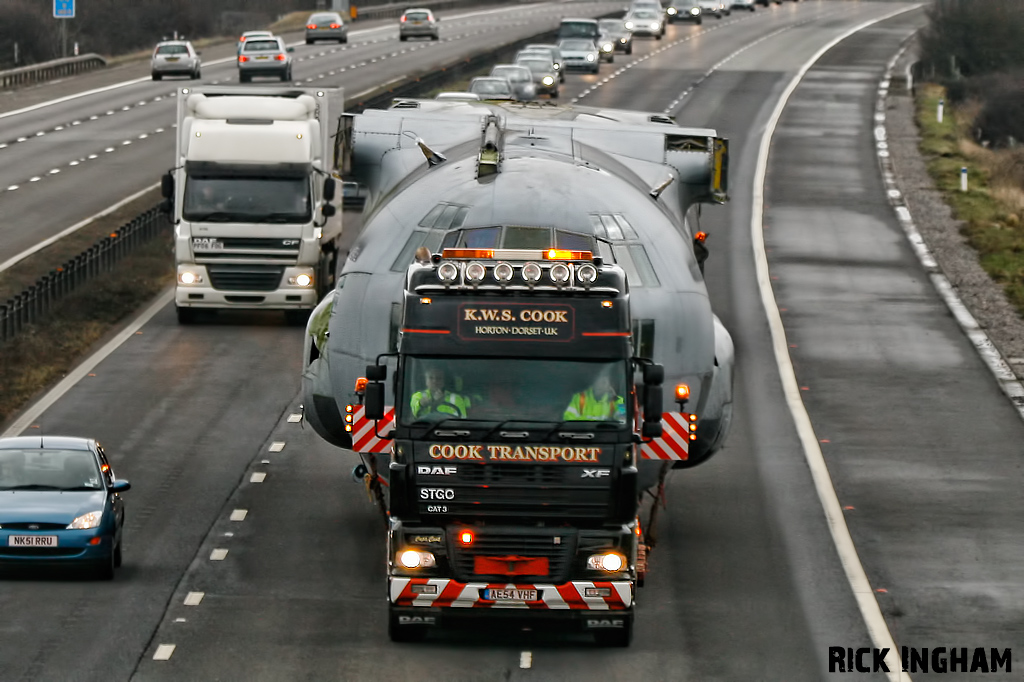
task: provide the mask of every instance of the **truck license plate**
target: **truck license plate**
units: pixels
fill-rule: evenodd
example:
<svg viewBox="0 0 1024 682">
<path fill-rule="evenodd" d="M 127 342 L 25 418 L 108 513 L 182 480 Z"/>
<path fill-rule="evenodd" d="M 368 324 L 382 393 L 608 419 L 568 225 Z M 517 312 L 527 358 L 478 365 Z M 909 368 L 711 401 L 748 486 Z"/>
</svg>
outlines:
<svg viewBox="0 0 1024 682">
<path fill-rule="evenodd" d="M 28 535 L 10 535 L 8 542 L 9 547 L 58 547 L 58 536 Z"/>
<path fill-rule="evenodd" d="M 538 590 L 534 589 L 489 588 L 484 590 L 484 599 L 499 602 L 515 602 L 538 601 Z"/>
</svg>

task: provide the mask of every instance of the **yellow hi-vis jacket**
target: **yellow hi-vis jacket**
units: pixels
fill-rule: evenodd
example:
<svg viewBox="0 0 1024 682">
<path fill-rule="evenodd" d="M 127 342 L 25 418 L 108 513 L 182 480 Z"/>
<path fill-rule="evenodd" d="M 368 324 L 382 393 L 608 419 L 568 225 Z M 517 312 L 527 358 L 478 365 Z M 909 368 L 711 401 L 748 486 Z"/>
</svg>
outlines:
<svg viewBox="0 0 1024 682">
<path fill-rule="evenodd" d="M 443 394 L 442 400 L 433 404 L 430 411 L 448 414 L 461 418 L 466 418 L 468 409 L 472 406 L 469 398 L 450 391 L 445 390 Z M 425 390 L 414 393 L 411 399 L 411 407 L 414 416 L 419 416 L 421 412 L 421 401 L 425 398 L 429 398 L 429 391 Z"/>
<path fill-rule="evenodd" d="M 625 406 L 623 397 L 619 396 L 612 398 L 607 396 L 601 400 L 595 397 L 592 389 L 589 388 L 585 391 L 577 393 L 572 397 L 563 417 L 564 421 L 581 420 L 597 421 L 604 420 L 625 420 Z"/>
</svg>

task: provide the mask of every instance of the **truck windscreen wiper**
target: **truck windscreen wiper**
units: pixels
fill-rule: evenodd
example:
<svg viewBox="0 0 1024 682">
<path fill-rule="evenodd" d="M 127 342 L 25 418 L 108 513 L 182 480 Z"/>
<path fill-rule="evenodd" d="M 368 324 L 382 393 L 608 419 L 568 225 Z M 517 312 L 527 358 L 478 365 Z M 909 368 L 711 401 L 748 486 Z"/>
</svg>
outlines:
<svg viewBox="0 0 1024 682">
<path fill-rule="evenodd" d="M 206 213 L 191 213 L 184 216 L 187 220 L 195 222 L 236 222 L 246 219 L 235 214 L 224 212 L 208 212 Z"/>
</svg>

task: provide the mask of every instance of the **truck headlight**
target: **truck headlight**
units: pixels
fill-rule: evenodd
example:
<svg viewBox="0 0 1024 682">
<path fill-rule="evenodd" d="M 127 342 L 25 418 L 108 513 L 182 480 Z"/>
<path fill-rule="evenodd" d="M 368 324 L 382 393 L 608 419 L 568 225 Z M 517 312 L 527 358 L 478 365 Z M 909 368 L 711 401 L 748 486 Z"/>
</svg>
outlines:
<svg viewBox="0 0 1024 682">
<path fill-rule="evenodd" d="M 293 286 L 307 288 L 313 286 L 313 278 L 310 274 L 302 273 L 288 278 L 288 283 Z"/>
<path fill-rule="evenodd" d="M 593 570 L 598 570 L 610 573 L 619 572 L 626 566 L 626 562 L 625 557 L 618 553 L 612 552 L 591 555 L 587 560 L 587 568 Z"/>
<path fill-rule="evenodd" d="M 86 513 L 74 519 L 67 527 L 67 529 L 90 529 L 97 528 L 100 524 L 102 516 L 102 510 Z"/>
<path fill-rule="evenodd" d="M 433 554 L 428 551 L 412 549 L 407 549 L 398 553 L 397 558 L 397 563 L 403 568 L 408 569 L 429 568 L 434 566 L 436 562 Z"/>
<path fill-rule="evenodd" d="M 195 286 L 203 283 L 204 279 L 200 271 L 184 268 L 179 269 L 177 277 L 178 283 L 184 286 Z"/>
<path fill-rule="evenodd" d="M 553 85 L 554 81 L 553 77 L 549 76 L 544 76 L 542 80 L 542 83 L 547 86 Z"/>
<path fill-rule="evenodd" d="M 677 9 L 673 7 L 669 7 L 666 11 L 668 15 L 672 16 L 677 14 Z"/>
</svg>

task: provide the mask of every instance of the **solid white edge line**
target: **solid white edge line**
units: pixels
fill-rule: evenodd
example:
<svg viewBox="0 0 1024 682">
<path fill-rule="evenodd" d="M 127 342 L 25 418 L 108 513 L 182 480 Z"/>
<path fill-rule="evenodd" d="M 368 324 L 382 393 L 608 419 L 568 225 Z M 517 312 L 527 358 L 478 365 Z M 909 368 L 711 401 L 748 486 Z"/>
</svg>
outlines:
<svg viewBox="0 0 1024 682">
<path fill-rule="evenodd" d="M 953 314 L 957 322 L 1021 418 L 1024 419 L 1024 383 L 1018 380 L 1009 363 L 978 323 L 957 294 L 956 289 L 939 268 L 923 237 L 918 230 L 904 201 L 903 196 L 896 184 L 891 157 L 879 155 L 880 166 L 890 202 L 905 233 L 918 259 L 929 275 L 933 285 Z M 893 70 L 897 62 L 905 51 L 905 46 L 889 63 L 878 92 L 876 103 L 876 114 L 884 112 Z M 888 140 L 888 130 L 883 123 L 884 139 Z"/>
<path fill-rule="evenodd" d="M 174 291 L 173 286 L 163 293 L 122 331 L 70 373 L 12 424 L 0 437 L 6 438 L 19 435 L 34 422 L 72 387 L 84 378 L 101 362 L 112 353 L 174 299 Z"/>
<path fill-rule="evenodd" d="M 869 26 L 921 7 L 915 4 L 853 27 L 826 44 L 801 67 L 782 93 L 770 118 L 760 144 L 754 180 L 751 231 L 757 279 L 771 333 L 773 348 L 787 404 L 791 412 L 829 529 L 843 568 L 874 646 L 890 650 L 885 660 L 890 672 L 886 675 L 892 682 L 911 682 L 910 676 L 903 671 L 899 651 L 885 621 L 853 542 L 810 419 L 802 399 L 789 352 L 785 331 L 772 287 L 762 232 L 764 185 L 771 140 L 788 100 L 807 72 L 826 52 L 843 40 Z"/>
<path fill-rule="evenodd" d="M 150 76 L 125 81 L 83 92 L 65 96 L 20 109 L 0 114 L 0 119 L 27 113 L 80 98 L 109 91 L 153 80 Z M 470 17 L 502 12 L 527 9 L 550 4 L 555 5 L 560 3 L 537 3 L 532 5 L 509 7 L 504 7 L 492 10 L 474 12 L 448 17 L 448 22 Z M 397 29 L 393 24 L 369 29 L 365 29 L 351 32 L 350 37 L 363 36 L 378 32 Z M 202 63 L 202 66 L 216 66 L 236 61 L 234 56 Z M 289 48 L 305 45 L 304 40 L 286 44 Z"/>
<path fill-rule="evenodd" d="M 0 264 L 0 273 L 11 267 L 22 260 L 83 227 L 93 221 L 109 214 L 150 191 L 159 187 L 161 183 L 156 183 L 137 192 L 100 212 L 73 225 L 39 243 L 27 250 L 7 260 Z"/>
</svg>

